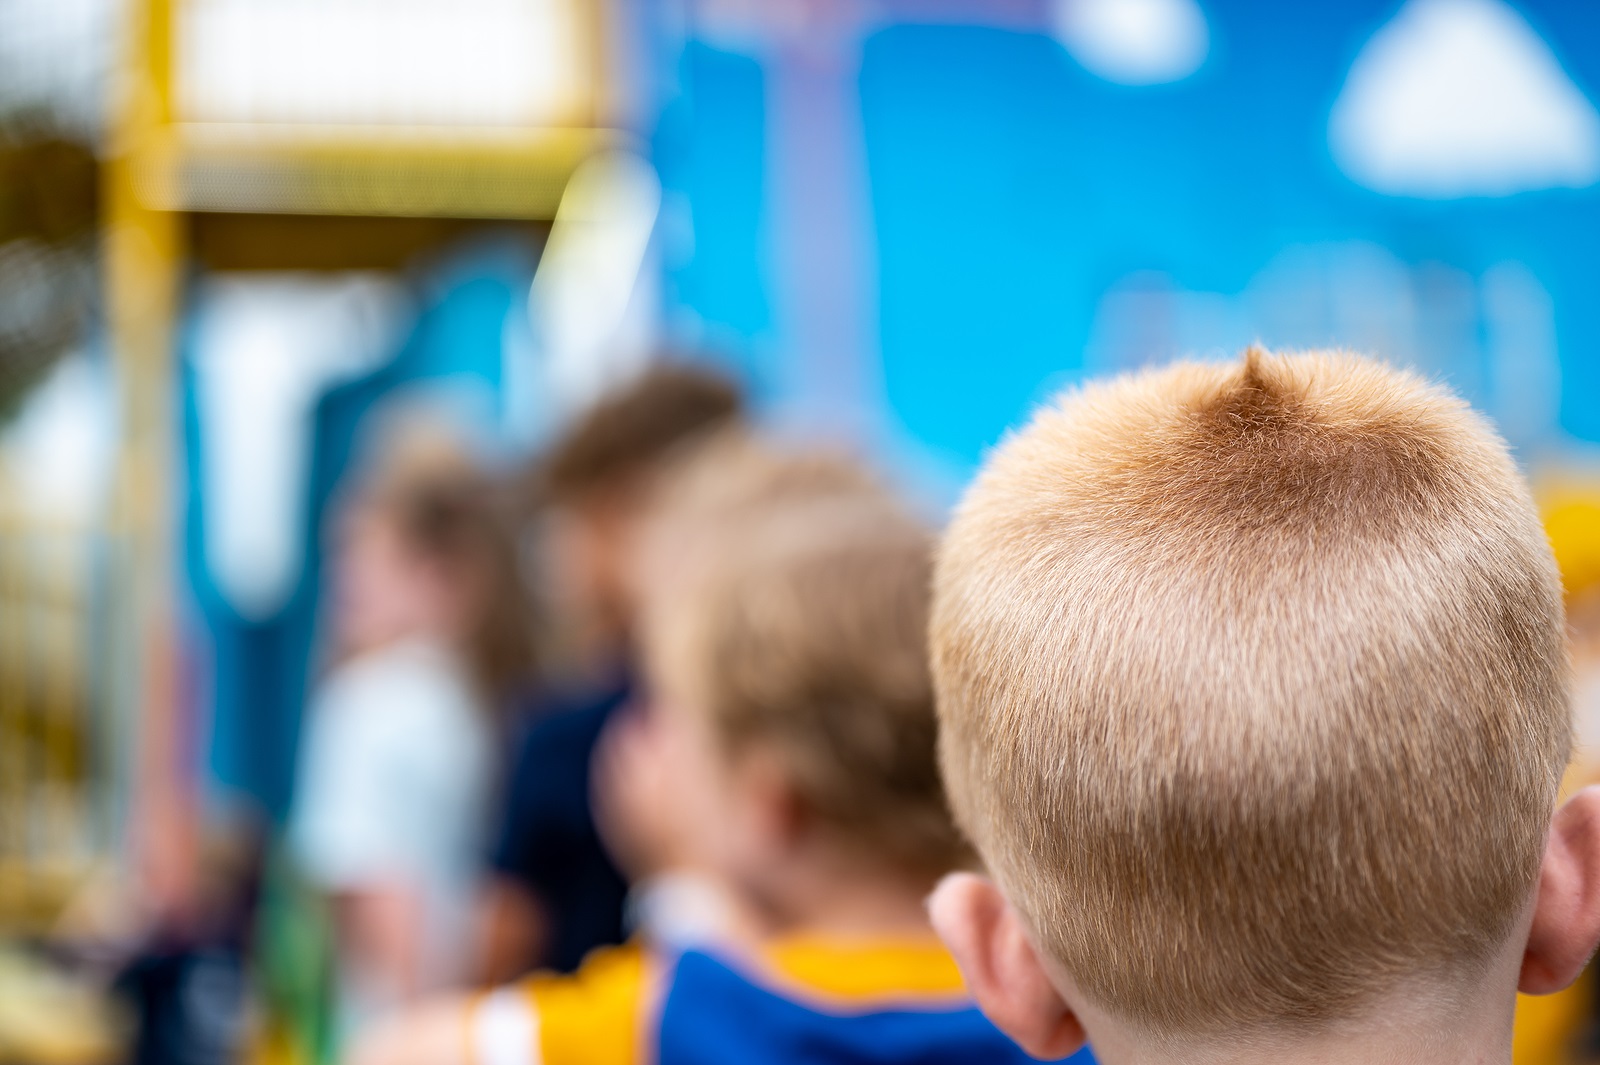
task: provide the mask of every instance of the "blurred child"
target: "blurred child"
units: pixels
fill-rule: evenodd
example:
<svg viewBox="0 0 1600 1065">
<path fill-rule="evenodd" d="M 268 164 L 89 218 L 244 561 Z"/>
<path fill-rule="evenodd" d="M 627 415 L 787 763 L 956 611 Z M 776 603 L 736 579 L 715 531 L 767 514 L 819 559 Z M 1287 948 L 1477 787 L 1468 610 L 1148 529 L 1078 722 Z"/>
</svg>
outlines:
<svg viewBox="0 0 1600 1065">
<path fill-rule="evenodd" d="M 965 848 L 946 815 L 934 758 L 934 724 L 924 645 L 930 562 L 926 532 L 887 499 L 857 491 L 800 491 L 705 508 L 654 548 L 642 632 L 650 689 L 631 762 L 657 782 L 622 802 L 669 858 L 714 876 L 735 901 L 733 917 L 716 937 L 695 944 L 664 938 L 594 956 L 574 978 L 536 977 L 476 1000 L 444 1004 L 376 1037 L 356 1059 L 364 1065 L 658 1062 L 1000 1062 L 1025 1060 L 967 1001 L 958 972 L 929 927 L 922 900 L 939 875 L 966 859 Z"/>
<path fill-rule="evenodd" d="M 552 592 L 556 631 L 565 641 L 551 657 L 552 671 L 564 674 L 524 703 L 522 717 L 532 722 L 514 745 L 508 784 L 491 855 L 491 874 L 478 914 L 476 975 L 486 983 L 510 979 L 538 964 L 570 972 L 593 947 L 621 942 L 626 884 L 601 845 L 590 806 L 592 753 L 605 725 L 632 694 L 633 605 L 625 570 L 635 533 L 650 512 L 653 487 L 664 468 L 712 437 L 735 430 L 741 420 L 740 394 L 729 380 L 709 368 L 663 361 L 602 399 L 559 438 L 539 463 L 528 492 L 542 516 L 547 567 L 541 585 Z"/>
<path fill-rule="evenodd" d="M 659 474 L 650 513 L 630 558 L 628 584 L 648 591 L 658 615 L 675 597 L 697 594 L 694 576 L 719 563 L 725 528 L 745 529 L 769 510 L 794 515 L 798 504 L 881 507 L 891 504 L 882 484 L 856 461 L 833 451 L 783 453 L 749 433 L 725 433 L 666 464 Z M 682 832 L 683 811 L 679 809 L 674 758 L 663 755 L 650 715 L 634 710 L 617 715 L 602 736 L 595 756 L 595 813 L 608 850 L 629 876 L 631 919 L 636 928 L 658 938 L 683 939 L 737 929 L 749 914 L 711 864 L 696 859 L 691 837 Z"/>
<path fill-rule="evenodd" d="M 1509 1062 L 1515 992 L 1550 993 L 1574 979 L 1600 938 L 1600 791 L 1554 806 L 1572 737 L 1560 586 L 1548 544 L 1520 473 L 1488 423 L 1444 389 L 1342 353 L 1278 357 L 1253 349 L 1234 365 L 1182 364 L 1074 391 L 997 450 L 960 508 L 940 551 L 931 631 L 944 768 L 953 808 L 995 879 L 958 873 L 935 893 L 931 912 L 985 1011 L 1034 1055 L 1062 1055 L 1090 1038 L 1103 1062 Z"/>
<path fill-rule="evenodd" d="M 290 844 L 309 877 L 332 897 L 341 958 L 340 1007 L 347 1028 L 425 991 L 459 984 L 466 976 L 467 919 L 477 883 L 490 777 L 495 708 L 530 665 L 531 649 L 513 551 L 482 479 L 449 455 L 409 455 L 358 497 L 343 517 L 334 559 L 334 625 L 342 659 L 312 699 Z"/>
</svg>

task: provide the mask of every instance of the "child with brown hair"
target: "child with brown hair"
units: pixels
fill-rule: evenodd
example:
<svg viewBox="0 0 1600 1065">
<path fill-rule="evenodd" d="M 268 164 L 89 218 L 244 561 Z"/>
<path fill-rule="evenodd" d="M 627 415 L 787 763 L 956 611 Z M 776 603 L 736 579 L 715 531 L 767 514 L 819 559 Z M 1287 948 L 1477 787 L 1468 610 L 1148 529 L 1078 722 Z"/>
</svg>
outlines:
<svg viewBox="0 0 1600 1065">
<path fill-rule="evenodd" d="M 963 862 L 966 850 L 946 814 L 934 756 L 935 730 L 924 643 L 931 559 L 927 533 L 888 498 L 809 459 L 769 467 L 742 451 L 713 489 L 706 480 L 655 533 L 641 631 L 650 690 L 632 767 L 648 770 L 656 785 L 622 799 L 625 819 L 671 834 L 664 860 L 709 874 L 730 894 L 738 918 L 704 941 L 663 938 L 596 956 L 573 978 L 537 977 L 473 1001 L 448 1003 L 374 1038 L 358 1060 L 369 1065 L 464 1061 L 480 1065 L 865 1061 L 928 1063 L 1024 1060 L 1016 1049 L 971 1006 L 951 959 L 930 929 L 922 900 L 941 874 Z M 727 493 L 728 476 L 753 480 Z"/>
<path fill-rule="evenodd" d="M 338 943 L 340 1025 L 348 1030 L 422 993 L 463 984 L 468 976 L 464 943 L 479 872 L 500 704 L 532 667 L 532 640 L 511 538 L 495 506 L 489 484 L 456 449 L 442 442 L 413 439 L 364 483 L 342 512 L 333 558 L 332 623 L 338 661 L 311 698 L 289 837 L 292 854 L 313 884 L 329 896 Z"/>
<path fill-rule="evenodd" d="M 1036 1056 L 1062 1055 L 1089 1039 L 1103 1062 L 1509 1062 L 1515 991 L 1551 992 L 1574 980 L 1600 939 L 1600 791 L 1554 805 L 1571 744 L 1568 663 L 1557 569 L 1522 477 L 1490 425 L 1447 391 L 1367 360 L 1333 352 L 1279 357 L 1253 349 L 1234 365 L 1181 364 L 1073 391 L 997 450 L 961 505 L 939 553 L 931 633 L 944 771 L 954 811 L 994 877 L 954 875 L 934 895 L 933 916 L 987 1014 Z"/>
<path fill-rule="evenodd" d="M 510 980 L 537 966 L 571 971 L 593 947 L 621 942 L 627 885 L 602 846 L 591 808 L 590 766 L 597 739 L 632 696 L 634 604 L 625 571 L 638 531 L 647 523 L 662 472 L 718 437 L 741 433 L 742 399 L 734 381 L 704 364 L 665 359 L 600 398 L 553 441 L 522 483 L 523 500 L 536 515 L 533 557 L 543 561 L 536 584 L 557 624 L 546 627 L 548 677 L 519 707 L 526 726 L 510 746 L 510 766 L 490 859 L 491 868 L 477 920 L 478 977 L 488 983 Z"/>
</svg>

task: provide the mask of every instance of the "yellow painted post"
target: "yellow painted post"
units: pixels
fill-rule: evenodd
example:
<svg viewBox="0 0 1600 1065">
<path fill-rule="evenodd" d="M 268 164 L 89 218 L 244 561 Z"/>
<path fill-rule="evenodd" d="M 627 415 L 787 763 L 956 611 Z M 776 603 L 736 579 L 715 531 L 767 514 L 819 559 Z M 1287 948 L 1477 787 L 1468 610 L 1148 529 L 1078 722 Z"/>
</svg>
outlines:
<svg viewBox="0 0 1600 1065">
<path fill-rule="evenodd" d="M 122 659 L 131 667 L 123 710 L 133 746 L 129 832 L 136 872 L 156 907 L 183 906 L 192 883 L 194 847 L 185 769 L 179 760 L 183 745 L 175 701 L 171 558 L 173 554 L 169 481 L 173 467 L 173 341 L 183 243 L 182 216 L 148 206 L 149 175 L 140 170 L 145 148 L 162 136 L 171 119 L 170 93 L 171 13 L 169 0 L 134 0 L 114 106 L 115 114 L 103 178 L 106 215 L 105 266 L 110 331 L 120 389 L 121 443 L 112 514 L 112 541 L 121 547 L 116 590 L 121 599 L 118 622 L 129 643 Z"/>
</svg>

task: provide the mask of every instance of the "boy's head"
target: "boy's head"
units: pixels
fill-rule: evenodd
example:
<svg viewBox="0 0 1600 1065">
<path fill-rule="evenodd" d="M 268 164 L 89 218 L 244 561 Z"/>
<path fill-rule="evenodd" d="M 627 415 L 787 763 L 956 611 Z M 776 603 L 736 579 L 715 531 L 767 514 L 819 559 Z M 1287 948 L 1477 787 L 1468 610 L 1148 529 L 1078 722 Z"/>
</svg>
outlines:
<svg viewBox="0 0 1600 1065">
<path fill-rule="evenodd" d="M 1339 353 L 1276 357 L 1253 349 L 1235 365 L 1180 364 L 1074 391 L 998 449 L 958 510 L 939 555 L 931 631 L 944 771 L 955 815 L 984 858 L 1000 890 L 970 877 L 942 889 L 934 914 L 996 1018 L 1037 1050 L 1059 1050 L 1076 1013 L 1101 1015 L 1144 1044 L 1308 1037 L 1364 1015 L 1391 991 L 1429 1002 L 1491 981 L 1541 928 L 1532 911 L 1558 786 L 1569 752 L 1568 676 L 1558 575 L 1518 469 L 1489 425 L 1449 393 L 1376 363 Z M 1600 927 L 1565 930 L 1580 965 Z"/>
<path fill-rule="evenodd" d="M 707 367 L 674 361 L 658 363 L 596 403 L 555 442 L 534 472 L 530 495 L 554 520 L 554 576 L 560 580 L 574 610 L 611 635 L 626 627 L 629 595 L 624 574 L 631 538 L 646 508 L 656 476 L 686 451 L 741 422 L 743 405 L 738 389 L 727 377 Z"/>
<path fill-rule="evenodd" d="M 926 531 L 852 464 L 814 455 L 762 460 L 747 454 L 726 467 L 720 490 L 703 483 L 662 524 L 642 630 L 655 724 L 663 734 L 684 801 L 680 817 L 690 835 L 691 859 L 758 895 L 778 886 L 769 882 L 796 853 L 823 850 L 853 867 L 874 867 L 928 883 L 961 860 L 965 849 L 947 814 L 936 764 L 936 727 L 925 651 L 932 545 Z"/>
</svg>

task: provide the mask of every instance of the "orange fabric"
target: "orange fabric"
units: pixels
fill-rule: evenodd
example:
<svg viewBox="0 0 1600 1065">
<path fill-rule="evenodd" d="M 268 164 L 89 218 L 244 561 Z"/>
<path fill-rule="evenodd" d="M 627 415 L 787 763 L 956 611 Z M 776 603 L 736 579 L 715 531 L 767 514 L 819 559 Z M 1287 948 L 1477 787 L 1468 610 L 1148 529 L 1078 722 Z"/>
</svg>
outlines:
<svg viewBox="0 0 1600 1065">
<path fill-rule="evenodd" d="M 848 1003 L 934 998 L 942 1001 L 966 996 L 966 989 L 958 968 L 944 946 L 935 939 L 867 940 L 856 942 L 798 936 L 775 941 L 760 952 L 765 964 L 780 981 L 807 996 L 841 1000 Z"/>
<path fill-rule="evenodd" d="M 655 959 L 637 944 L 594 952 L 575 975 L 535 975 L 517 985 L 536 1020 L 540 1065 L 637 1065 L 648 1058 L 643 1052 Z M 932 939 L 844 941 L 799 935 L 771 942 L 754 953 L 754 967 L 782 993 L 849 1007 L 873 1003 L 963 999 L 966 993 L 959 970 L 943 945 Z"/>
<path fill-rule="evenodd" d="M 1567 1065 L 1572 1059 L 1571 1048 L 1578 1031 L 1589 1016 L 1593 986 L 1587 976 L 1565 991 L 1545 996 L 1518 995 L 1512 1054 L 1513 1065 Z"/>
<path fill-rule="evenodd" d="M 591 954 L 576 973 L 569 976 L 537 975 L 522 983 L 536 1012 L 541 1065 L 636 1065 L 641 1059 L 647 983 L 651 966 L 645 951 L 635 942 L 621 947 L 599 950 Z"/>
</svg>

